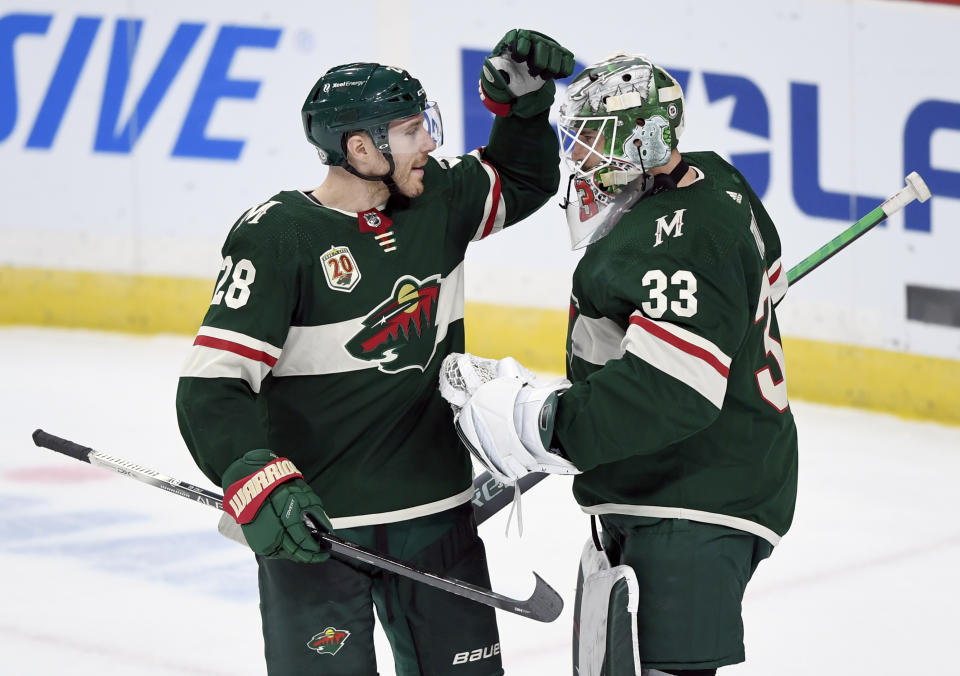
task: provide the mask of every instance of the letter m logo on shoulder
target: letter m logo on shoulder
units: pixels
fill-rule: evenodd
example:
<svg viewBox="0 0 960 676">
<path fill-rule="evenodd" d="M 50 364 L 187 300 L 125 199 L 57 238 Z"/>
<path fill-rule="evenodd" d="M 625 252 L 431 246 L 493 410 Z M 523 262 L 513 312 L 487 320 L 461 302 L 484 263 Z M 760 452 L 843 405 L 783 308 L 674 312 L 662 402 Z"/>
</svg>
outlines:
<svg viewBox="0 0 960 676">
<path fill-rule="evenodd" d="M 343 646 L 350 635 L 349 631 L 332 627 L 328 627 L 313 637 L 307 644 L 309 648 L 322 655 L 335 655 Z"/>
</svg>

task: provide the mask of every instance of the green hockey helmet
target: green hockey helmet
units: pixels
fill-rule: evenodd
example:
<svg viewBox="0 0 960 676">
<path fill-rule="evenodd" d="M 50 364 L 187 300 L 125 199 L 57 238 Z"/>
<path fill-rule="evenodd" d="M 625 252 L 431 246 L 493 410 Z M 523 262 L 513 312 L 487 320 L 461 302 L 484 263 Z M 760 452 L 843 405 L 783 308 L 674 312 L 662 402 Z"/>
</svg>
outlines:
<svg viewBox="0 0 960 676">
<path fill-rule="evenodd" d="M 391 151 L 388 135 L 390 121 L 423 114 L 425 127 L 438 147 L 442 142 L 442 123 L 436 103 L 427 100 L 421 83 L 403 69 L 374 63 L 352 63 L 331 68 L 312 87 L 301 109 L 304 131 L 309 142 L 317 148 L 321 161 L 325 164 L 347 167 L 346 150 L 346 139 L 351 132 L 364 131 L 371 136 L 377 148 L 389 158 Z"/>
<path fill-rule="evenodd" d="M 583 70 L 568 87 L 565 100 L 560 109 L 560 134 L 563 153 L 573 171 L 579 176 L 614 171 L 624 172 L 624 162 L 642 172 L 667 164 L 684 128 L 684 102 L 681 86 L 667 71 L 655 65 L 646 56 L 617 53 Z M 581 167 L 592 153 L 603 160 L 588 170 Z M 579 144 L 589 151 L 583 159 L 574 161 L 571 156 Z M 622 184 L 625 178 L 600 182 Z M 598 146 L 602 137 L 603 147 Z"/>
</svg>

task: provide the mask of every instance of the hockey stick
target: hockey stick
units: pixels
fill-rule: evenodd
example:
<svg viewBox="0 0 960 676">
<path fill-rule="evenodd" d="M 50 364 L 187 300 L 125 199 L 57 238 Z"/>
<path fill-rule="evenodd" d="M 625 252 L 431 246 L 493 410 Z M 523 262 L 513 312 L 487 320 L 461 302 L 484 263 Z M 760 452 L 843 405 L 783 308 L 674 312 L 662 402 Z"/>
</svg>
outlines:
<svg viewBox="0 0 960 676">
<path fill-rule="evenodd" d="M 527 600 L 516 600 L 478 586 L 453 578 L 445 577 L 419 569 L 411 564 L 379 553 L 320 530 L 309 516 L 305 514 L 304 521 L 315 539 L 335 554 L 375 566 L 453 594 L 496 608 L 542 622 L 550 622 L 556 619 L 562 610 L 563 602 L 559 594 L 535 573 L 535 589 Z M 164 475 L 152 470 L 75 443 L 37 429 L 31 436 L 36 445 L 115 472 L 222 511 L 222 495 Z"/>
<path fill-rule="evenodd" d="M 917 172 L 912 172 L 905 177 L 906 186 L 846 229 L 830 241 L 806 257 L 787 272 L 788 284 L 793 284 L 834 256 L 868 231 L 914 201 L 924 202 L 931 198 L 930 190 Z M 475 492 L 474 504 L 478 524 L 489 518 L 511 502 L 512 498 L 504 491 L 505 486 L 494 479 L 488 470 L 474 480 Z M 517 482 L 522 494 L 549 475 L 542 473 L 529 473 Z"/>
<path fill-rule="evenodd" d="M 917 172 L 912 172 L 905 178 L 906 186 L 846 229 L 833 239 L 806 257 L 788 271 L 787 278 L 789 284 L 795 283 L 838 253 L 871 229 L 916 200 L 925 203 L 931 196 L 931 192 Z M 477 525 L 483 523 L 513 501 L 513 491 L 507 491 L 506 486 L 494 478 L 488 470 L 473 479 L 474 497 L 472 501 Z M 522 494 L 547 477 L 545 473 L 529 473 L 517 481 L 518 488 Z M 221 533 L 232 539 L 237 538 L 222 528 Z"/>
<path fill-rule="evenodd" d="M 821 265 L 868 231 L 914 201 L 924 202 L 931 198 L 930 190 L 917 172 L 912 172 L 905 177 L 906 186 L 846 229 L 829 242 L 822 246 L 788 271 L 787 276 L 788 282 L 792 284 L 802 278 Z"/>
<path fill-rule="evenodd" d="M 490 471 L 485 471 L 474 479 L 474 496 L 473 501 L 475 518 L 478 525 L 484 522 L 508 505 L 514 501 L 513 492 L 513 486 L 506 486 L 491 475 Z M 547 474 L 541 473 L 530 473 L 519 479 L 516 484 L 521 493 L 525 492 L 535 484 L 546 478 Z"/>
</svg>

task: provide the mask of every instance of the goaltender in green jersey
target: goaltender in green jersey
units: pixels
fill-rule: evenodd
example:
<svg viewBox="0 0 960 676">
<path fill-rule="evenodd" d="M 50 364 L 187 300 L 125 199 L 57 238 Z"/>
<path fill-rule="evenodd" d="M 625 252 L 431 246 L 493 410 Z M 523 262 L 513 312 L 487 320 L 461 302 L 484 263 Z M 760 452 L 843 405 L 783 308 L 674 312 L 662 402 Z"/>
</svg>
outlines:
<svg viewBox="0 0 960 676">
<path fill-rule="evenodd" d="M 567 344 L 567 379 L 545 385 L 516 369 L 452 398 L 463 407 L 456 422 L 468 443 L 506 480 L 534 471 L 574 474 L 575 499 L 603 528 L 584 548 L 578 586 L 574 651 L 579 676 L 658 673 L 704 676 L 744 659 L 741 603 L 746 583 L 792 524 L 797 486 L 797 433 L 788 399 L 784 355 L 774 308 L 788 289 L 776 229 L 756 194 L 737 170 L 713 152 L 679 153 L 676 143 L 684 125 L 684 100 L 677 80 L 644 57 L 618 54 L 588 68 L 572 81 L 561 109 L 560 128 L 572 172 L 565 209 L 574 247 L 588 247 L 574 272 Z M 464 355 L 449 358 L 460 383 L 464 371 L 507 372 Z"/>
<path fill-rule="evenodd" d="M 224 509 L 237 520 L 258 560 L 265 651 L 269 674 L 376 674 L 373 643 L 374 607 L 391 644 L 397 674 L 502 674 L 498 633 L 493 609 L 362 565 L 330 559 L 308 534 L 300 515 L 308 509 L 341 537 L 441 574 L 489 587 L 485 555 L 472 518 L 472 464 L 449 421 L 449 409 L 435 388 L 442 359 L 464 347 L 464 253 L 469 243 L 491 235 L 531 214 L 556 192 L 559 180 L 557 138 L 547 118 L 557 79 L 573 73 L 573 54 L 535 31 L 511 30 L 483 63 L 481 98 L 497 114 L 487 147 L 455 159 L 436 159 L 428 155 L 442 142 L 441 116 L 419 81 L 400 68 L 359 62 L 332 68 L 314 84 L 301 110 L 304 131 L 330 172 L 316 189 L 283 191 L 251 207 L 233 224 L 222 250 L 223 260 L 208 310 L 180 379 L 176 403 L 182 435 L 201 470 L 225 489 Z"/>
</svg>

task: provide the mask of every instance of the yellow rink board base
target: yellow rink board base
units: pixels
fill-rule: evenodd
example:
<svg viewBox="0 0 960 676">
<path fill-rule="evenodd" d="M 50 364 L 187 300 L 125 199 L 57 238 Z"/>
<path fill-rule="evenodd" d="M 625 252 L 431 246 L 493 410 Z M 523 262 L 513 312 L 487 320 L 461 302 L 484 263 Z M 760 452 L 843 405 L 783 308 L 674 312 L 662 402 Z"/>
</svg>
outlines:
<svg viewBox="0 0 960 676">
<path fill-rule="evenodd" d="M 213 280 L 25 268 L 0 266 L 0 325 L 30 325 L 141 333 L 196 333 L 213 289 Z M 892 413 L 905 417 L 960 425 L 960 361 L 956 361 L 864 347 L 784 337 L 790 396 L 835 405 L 851 406 Z M 567 312 L 469 302 L 466 307 L 467 351 L 490 357 L 515 356 L 521 363 L 537 371 L 563 373 Z"/>
</svg>

